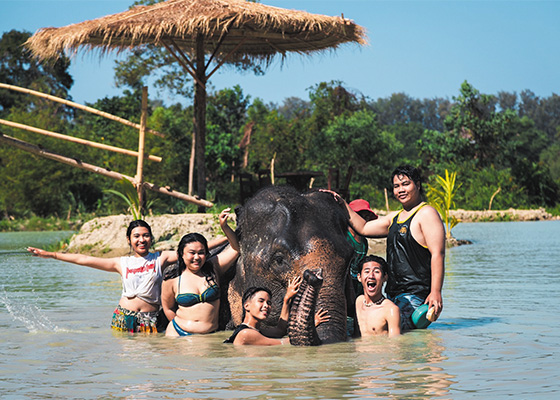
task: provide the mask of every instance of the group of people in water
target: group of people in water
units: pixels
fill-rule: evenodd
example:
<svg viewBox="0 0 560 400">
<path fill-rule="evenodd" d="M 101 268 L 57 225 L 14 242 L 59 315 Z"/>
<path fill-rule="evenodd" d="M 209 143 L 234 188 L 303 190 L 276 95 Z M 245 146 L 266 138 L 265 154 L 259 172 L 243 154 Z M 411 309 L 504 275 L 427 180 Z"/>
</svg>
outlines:
<svg viewBox="0 0 560 400">
<path fill-rule="evenodd" d="M 350 226 L 348 240 L 356 252 L 350 266 L 350 274 L 357 296 L 355 306 L 358 328 L 362 336 L 384 334 L 395 336 L 404 331 L 427 326 L 418 324 L 418 312 L 425 303 L 431 314 L 419 316 L 424 320 L 435 321 L 441 313 L 443 306 L 441 293 L 444 275 L 445 233 L 441 218 L 435 209 L 422 201 L 420 173 L 409 165 L 396 168 L 391 177 L 395 197 L 403 206 L 402 210 L 378 217 L 369 207 L 368 203 L 361 199 L 347 204 L 337 193 L 325 190 L 348 209 Z M 126 235 L 133 255 L 113 258 L 102 258 L 79 254 L 47 251 L 32 247 L 27 248 L 35 256 L 50 258 L 120 274 L 122 279 L 122 295 L 112 317 L 112 328 L 123 331 L 155 333 L 164 331 L 167 336 L 182 336 L 213 333 L 218 329 L 220 294 L 219 279 L 235 263 L 240 251 L 237 235 L 228 224 L 231 209 L 227 208 L 219 214 L 219 223 L 229 245 L 212 256 L 209 250 L 227 241 L 220 240 L 209 243 L 203 235 L 191 232 L 182 238 L 176 251 L 149 252 L 154 240 L 150 226 L 143 219 L 130 222 Z M 271 311 L 271 292 L 268 288 L 251 287 L 246 290 L 242 299 L 243 315 L 242 322 L 225 343 L 265 345 L 287 344 L 286 334 L 291 301 L 296 295 L 303 278 L 295 276 L 289 281 L 278 323 L 273 327 L 261 327 Z M 367 237 L 387 237 L 387 261 L 380 257 L 367 254 Z M 328 310 L 319 309 L 315 316 L 315 326 L 329 320 Z M 174 264 L 174 274 L 164 278 L 164 270 Z M 387 299 L 383 293 L 384 284 Z"/>
</svg>

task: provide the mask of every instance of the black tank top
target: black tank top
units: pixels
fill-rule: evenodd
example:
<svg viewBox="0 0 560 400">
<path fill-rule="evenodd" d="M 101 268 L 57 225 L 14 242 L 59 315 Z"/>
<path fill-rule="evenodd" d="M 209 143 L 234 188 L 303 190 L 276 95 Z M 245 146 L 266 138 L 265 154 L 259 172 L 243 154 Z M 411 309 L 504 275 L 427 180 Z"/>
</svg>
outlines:
<svg viewBox="0 0 560 400">
<path fill-rule="evenodd" d="M 387 260 L 389 267 L 388 280 L 386 291 L 389 296 L 393 297 L 402 293 L 409 293 L 414 294 L 420 297 L 427 297 L 431 289 L 431 254 L 428 249 L 419 244 L 413 237 L 410 231 L 411 222 L 414 217 L 422 205 L 406 220 L 400 223 L 398 221 L 399 213 L 394 217 L 390 226 L 387 238 Z"/>
<path fill-rule="evenodd" d="M 230 337 L 223 342 L 224 343 L 233 343 L 235 339 L 240 332 L 245 329 L 252 329 L 252 328 L 244 324 L 240 324 L 234 331 Z"/>
</svg>

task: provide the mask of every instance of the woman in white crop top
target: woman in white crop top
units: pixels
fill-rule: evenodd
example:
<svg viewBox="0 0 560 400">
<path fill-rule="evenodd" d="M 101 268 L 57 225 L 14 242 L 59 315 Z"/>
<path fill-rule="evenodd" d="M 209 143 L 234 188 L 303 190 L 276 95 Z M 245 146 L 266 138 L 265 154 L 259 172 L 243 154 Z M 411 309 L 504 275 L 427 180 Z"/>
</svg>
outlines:
<svg viewBox="0 0 560 400">
<path fill-rule="evenodd" d="M 165 251 L 150 253 L 153 237 L 149 224 L 142 220 L 135 220 L 130 223 L 126 233 L 128 242 L 134 252 L 132 256 L 109 258 L 102 258 L 79 254 L 51 252 L 29 246 L 27 250 L 35 256 L 50 258 L 111 272 L 116 272 L 121 275 L 123 284 L 122 295 L 112 317 L 112 328 L 123 331 L 157 333 L 157 317 L 161 302 L 161 285 L 163 278 L 162 272 L 167 266 L 176 262 L 178 257 L 176 251 Z"/>
</svg>

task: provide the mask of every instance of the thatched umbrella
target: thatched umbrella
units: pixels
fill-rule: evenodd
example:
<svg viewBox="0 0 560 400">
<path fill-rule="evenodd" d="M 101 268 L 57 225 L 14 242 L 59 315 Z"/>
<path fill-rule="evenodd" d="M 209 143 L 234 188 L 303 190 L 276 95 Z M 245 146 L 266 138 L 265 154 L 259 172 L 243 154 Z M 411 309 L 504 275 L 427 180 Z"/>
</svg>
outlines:
<svg viewBox="0 0 560 400">
<path fill-rule="evenodd" d="M 197 166 L 198 195 L 204 199 L 206 191 L 206 180 L 204 155 L 205 137 L 206 81 L 224 63 L 244 61 L 268 64 L 277 53 L 283 57 L 289 52 L 310 54 L 351 42 L 366 44 L 365 30 L 344 17 L 333 17 L 279 8 L 241 0 L 169 0 L 149 6 L 138 6 L 124 12 L 59 28 L 44 28 L 35 33 L 26 43 L 36 57 L 43 59 L 59 57 L 63 52 L 74 54 L 81 47 L 90 50 L 98 49 L 103 54 L 112 50 L 121 51 L 148 44 L 165 47 L 195 80 L 193 149 L 196 153 Z M 209 73 L 210 63 L 216 64 Z M 194 168 L 191 157 L 191 175 Z"/>
</svg>

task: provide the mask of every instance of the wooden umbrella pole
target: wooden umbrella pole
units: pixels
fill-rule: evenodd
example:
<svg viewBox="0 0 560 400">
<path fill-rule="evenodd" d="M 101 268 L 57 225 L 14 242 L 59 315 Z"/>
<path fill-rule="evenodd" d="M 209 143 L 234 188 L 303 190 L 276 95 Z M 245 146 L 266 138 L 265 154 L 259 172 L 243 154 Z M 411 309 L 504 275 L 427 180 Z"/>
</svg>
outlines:
<svg viewBox="0 0 560 400">
<path fill-rule="evenodd" d="M 76 103 L 54 96 L 8 84 L 0 83 L 0 88 L 17 91 L 35 96 L 44 98 L 70 106 L 93 114 L 98 115 L 137 129 L 140 129 L 140 125 L 114 115 L 86 106 Z M 151 129 L 146 129 L 146 131 L 150 133 L 160 137 L 165 138 L 165 135 L 161 133 Z"/>
<path fill-rule="evenodd" d="M 100 167 L 91 164 L 85 163 L 78 159 L 66 157 L 31 144 L 21 140 L 0 134 L 0 143 L 4 143 L 39 156 L 92 172 L 117 180 L 126 179 L 135 184 L 134 178 Z M 202 199 L 187 195 L 183 193 L 175 191 L 168 187 L 161 187 L 155 184 L 145 182 L 143 186 L 153 191 L 168 195 L 197 205 L 209 208 L 214 205 L 212 202 Z"/>
<path fill-rule="evenodd" d="M 90 141 L 66 135 L 37 128 L 22 124 L 0 119 L 0 124 L 41 134 L 47 136 L 53 137 L 64 140 L 86 145 L 92 147 L 115 152 L 131 156 L 138 157 L 139 153 L 138 152 Z M 163 158 L 153 155 L 145 155 L 143 156 L 151 161 L 161 162 Z"/>
<path fill-rule="evenodd" d="M 137 169 L 136 177 L 137 185 L 136 185 L 138 196 L 139 202 L 139 206 L 141 210 L 144 208 L 143 181 L 143 175 L 145 143 L 145 135 L 147 116 L 147 100 L 148 94 L 147 87 L 143 85 L 142 91 L 141 118 L 140 122 L 139 137 Z"/>
<path fill-rule="evenodd" d="M 205 88 L 206 82 L 205 53 L 204 48 L 205 44 L 203 34 L 198 34 L 196 38 L 196 73 L 197 77 L 195 85 L 194 108 L 194 129 L 196 137 L 196 147 L 195 151 L 196 156 L 197 176 L 197 190 L 198 196 L 202 198 L 206 197 L 206 174 L 205 157 L 206 135 L 206 92 Z"/>
</svg>

